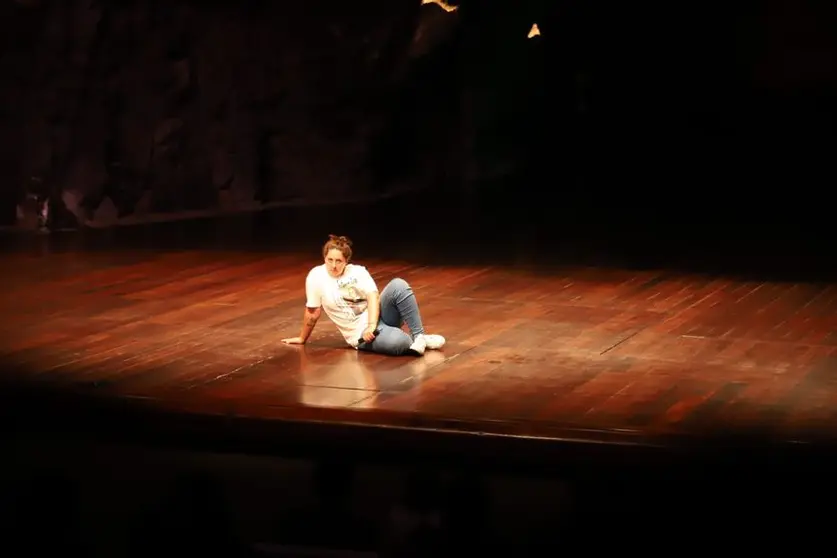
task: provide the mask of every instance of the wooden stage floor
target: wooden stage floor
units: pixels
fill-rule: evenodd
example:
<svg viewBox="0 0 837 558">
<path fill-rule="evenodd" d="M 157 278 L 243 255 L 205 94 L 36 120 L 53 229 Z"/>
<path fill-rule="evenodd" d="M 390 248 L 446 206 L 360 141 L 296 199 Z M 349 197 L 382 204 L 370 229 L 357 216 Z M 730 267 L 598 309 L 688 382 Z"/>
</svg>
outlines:
<svg viewBox="0 0 837 558">
<path fill-rule="evenodd" d="M 269 421 L 295 420 L 563 440 L 659 445 L 689 444 L 715 436 L 757 436 L 776 443 L 831 442 L 837 433 L 837 285 L 812 282 L 769 282 L 671 271 L 581 267 L 545 268 L 478 265 L 429 265 L 390 258 L 360 258 L 381 285 L 397 275 L 413 284 L 428 329 L 448 337 L 447 347 L 419 358 L 393 358 L 359 353 L 344 346 L 331 322 L 322 320 L 305 348 L 283 346 L 279 339 L 297 333 L 303 308 L 303 280 L 309 267 L 318 264 L 316 243 L 307 250 L 248 250 L 211 247 L 76 245 L 51 250 L 49 238 L 41 238 L 3 255 L 1 346 L 5 384 L 40 386 L 187 415 L 247 417 Z"/>
</svg>

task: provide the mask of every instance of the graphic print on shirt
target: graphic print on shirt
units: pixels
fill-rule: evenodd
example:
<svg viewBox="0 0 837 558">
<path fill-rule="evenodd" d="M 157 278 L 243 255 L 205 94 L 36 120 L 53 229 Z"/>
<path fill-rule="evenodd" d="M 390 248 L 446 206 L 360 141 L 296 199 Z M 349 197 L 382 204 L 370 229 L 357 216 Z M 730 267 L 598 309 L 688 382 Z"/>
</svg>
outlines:
<svg viewBox="0 0 837 558">
<path fill-rule="evenodd" d="M 342 278 L 337 280 L 337 285 L 339 293 L 338 300 L 343 308 L 350 312 L 352 317 L 358 316 L 366 310 L 368 305 L 365 294 L 357 287 L 357 278 L 353 277 Z"/>
</svg>

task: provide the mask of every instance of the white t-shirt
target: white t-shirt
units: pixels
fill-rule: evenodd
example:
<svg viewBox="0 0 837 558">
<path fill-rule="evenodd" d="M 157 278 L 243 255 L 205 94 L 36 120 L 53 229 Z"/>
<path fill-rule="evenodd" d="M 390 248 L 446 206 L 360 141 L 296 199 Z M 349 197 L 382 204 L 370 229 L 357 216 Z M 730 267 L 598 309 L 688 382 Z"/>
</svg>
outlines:
<svg viewBox="0 0 837 558">
<path fill-rule="evenodd" d="M 378 291 L 375 281 L 364 266 L 348 264 L 339 278 L 331 277 L 324 264 L 311 269 L 306 279 L 306 306 L 310 308 L 321 308 L 335 324 L 349 345 L 356 347 L 363 332 L 368 326 L 367 301 L 367 293 Z"/>
</svg>

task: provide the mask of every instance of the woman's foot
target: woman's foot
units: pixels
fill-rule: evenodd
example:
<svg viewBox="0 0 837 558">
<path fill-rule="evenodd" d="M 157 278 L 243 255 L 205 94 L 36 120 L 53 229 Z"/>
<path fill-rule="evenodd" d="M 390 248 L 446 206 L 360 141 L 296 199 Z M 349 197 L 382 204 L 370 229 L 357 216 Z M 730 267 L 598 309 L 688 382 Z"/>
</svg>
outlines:
<svg viewBox="0 0 837 558">
<path fill-rule="evenodd" d="M 435 350 L 441 349 L 444 346 L 446 341 L 444 337 L 440 335 L 428 334 L 422 334 L 415 337 L 412 344 L 408 349 L 418 356 L 424 355 L 426 349 Z"/>
<path fill-rule="evenodd" d="M 424 354 L 426 347 L 426 341 L 423 335 L 419 335 L 414 338 L 413 342 L 409 348 L 409 352 L 410 351 L 417 356 L 420 356 Z"/>
<path fill-rule="evenodd" d="M 445 344 L 446 340 L 443 336 L 434 334 L 425 334 L 423 335 L 426 345 L 426 349 L 433 350 L 438 350 L 442 348 Z"/>
</svg>

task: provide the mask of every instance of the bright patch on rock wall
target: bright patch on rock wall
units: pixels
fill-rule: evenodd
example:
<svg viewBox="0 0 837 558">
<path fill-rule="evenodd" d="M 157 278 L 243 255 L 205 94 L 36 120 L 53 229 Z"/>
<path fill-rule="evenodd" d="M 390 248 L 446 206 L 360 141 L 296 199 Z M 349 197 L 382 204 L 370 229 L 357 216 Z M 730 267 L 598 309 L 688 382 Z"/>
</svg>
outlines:
<svg viewBox="0 0 837 558">
<path fill-rule="evenodd" d="M 530 39 L 537 36 L 540 36 L 541 34 L 539 30 L 537 23 L 533 24 L 527 36 Z"/>
<path fill-rule="evenodd" d="M 456 6 L 449 4 L 444 0 L 422 0 L 421 3 L 422 5 L 429 4 L 435 4 L 437 5 L 447 12 L 453 12 L 458 10 L 458 6 Z"/>
</svg>

